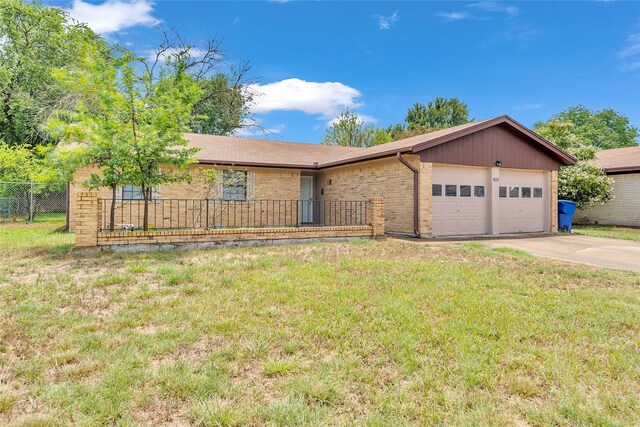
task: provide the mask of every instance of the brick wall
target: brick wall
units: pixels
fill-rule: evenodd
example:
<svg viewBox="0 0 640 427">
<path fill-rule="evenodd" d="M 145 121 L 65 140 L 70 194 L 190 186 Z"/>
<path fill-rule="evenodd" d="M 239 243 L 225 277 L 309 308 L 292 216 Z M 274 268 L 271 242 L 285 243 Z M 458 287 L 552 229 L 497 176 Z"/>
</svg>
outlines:
<svg viewBox="0 0 640 427">
<path fill-rule="evenodd" d="M 632 174 L 620 174 L 611 176 L 614 180 L 613 199 L 604 204 L 595 206 L 587 209 L 577 211 L 574 217 L 574 222 L 579 224 L 598 223 L 603 224 L 633 226 L 640 226 L 640 173 L 634 173 Z"/>
<path fill-rule="evenodd" d="M 550 171 L 550 189 L 551 187 L 550 195 L 550 199 L 551 207 L 550 205 L 551 213 L 550 217 L 551 233 L 558 233 L 558 178 L 557 171 Z"/>
<path fill-rule="evenodd" d="M 325 170 L 323 174 L 323 184 L 325 200 L 367 200 L 375 197 L 384 198 L 384 205 L 385 229 L 390 232 L 413 233 L 413 172 L 394 157 L 332 168 Z M 415 167 L 420 168 L 419 156 L 415 155 L 402 156 Z"/>
<path fill-rule="evenodd" d="M 80 192 L 76 195 L 75 204 L 77 209 L 76 214 L 76 247 L 92 247 L 98 245 L 98 219 L 101 213 L 98 201 L 97 193 L 91 192 Z"/>
<path fill-rule="evenodd" d="M 424 162 L 420 163 L 419 172 L 419 198 L 420 202 L 419 207 L 419 229 L 420 235 L 426 237 L 431 235 L 432 231 L 432 195 L 433 173 L 433 164 Z"/>
<path fill-rule="evenodd" d="M 292 200 L 298 200 L 300 196 L 300 170 L 295 170 L 268 168 L 233 168 L 240 170 L 246 170 L 249 174 L 253 174 L 252 184 L 254 188 L 253 199 Z M 190 165 L 189 169 L 194 177 L 192 183 L 178 183 L 161 185 L 159 196 L 163 199 L 204 199 L 210 187 L 203 178 L 203 170 L 214 168 L 208 165 Z M 97 173 L 100 169 L 87 167 L 79 170 L 74 174 L 74 178 L 69 191 L 69 227 L 72 232 L 76 229 L 76 200 L 79 193 L 89 191 L 82 184 L 90 177 L 91 173 Z M 199 217 L 190 211 L 198 207 L 176 206 L 171 207 L 176 211 L 168 215 L 165 207 L 164 214 L 159 206 L 154 214 L 154 206 L 150 208 L 151 215 L 156 215 L 158 220 L 162 217 L 171 216 L 174 221 L 178 221 L 177 211 L 187 212 L 187 217 L 182 212 L 181 225 L 186 220 L 191 223 L 185 226 L 192 226 L 193 218 Z M 143 203 L 132 201 L 117 204 L 115 223 L 119 224 L 128 223 L 127 218 L 128 212 L 136 212 Z M 95 191 L 99 198 L 111 199 L 112 195 L 110 188 L 101 188 Z M 233 222 L 233 218 L 228 218 L 225 214 L 225 227 L 227 221 Z M 217 169 L 230 169 L 225 167 L 214 167 Z M 284 219 L 285 214 L 283 211 L 280 215 Z M 249 213 L 242 211 L 243 215 Z M 238 210 L 238 215 L 242 212 Z"/>
<path fill-rule="evenodd" d="M 378 237 L 384 235 L 384 201 L 380 198 L 373 198 L 368 203 L 368 225 L 317 227 L 278 227 L 256 228 L 176 230 L 124 231 L 100 232 L 98 220 L 101 214 L 97 192 L 81 192 L 76 195 L 76 247 L 88 247 L 139 244 L 186 243 L 209 242 L 250 241 L 288 239 L 330 238 L 347 237 Z"/>
</svg>

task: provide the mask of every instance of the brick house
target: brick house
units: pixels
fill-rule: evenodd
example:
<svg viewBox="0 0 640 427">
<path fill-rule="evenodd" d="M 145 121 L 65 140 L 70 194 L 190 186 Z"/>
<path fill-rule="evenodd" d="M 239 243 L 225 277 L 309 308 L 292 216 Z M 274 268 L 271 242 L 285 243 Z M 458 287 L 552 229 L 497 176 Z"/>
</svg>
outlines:
<svg viewBox="0 0 640 427">
<path fill-rule="evenodd" d="M 599 205 L 583 210 L 579 210 L 574 218 L 574 222 L 584 224 L 595 223 L 611 225 L 636 226 L 640 228 L 640 146 L 603 150 L 598 153 L 596 163 L 615 181 L 613 191 L 613 199 L 604 204 Z"/>
<path fill-rule="evenodd" d="M 301 201 L 296 205 L 364 200 L 384 198 L 384 225 L 387 232 L 425 237 L 455 235 L 475 235 L 557 231 L 557 171 L 559 167 L 574 164 L 576 160 L 546 140 L 507 116 L 501 116 L 367 148 L 338 147 L 312 144 L 194 134 L 185 134 L 190 146 L 199 148 L 197 164 L 189 166 L 194 178 L 192 183 L 168 184 L 154 190 L 154 199 L 199 201 L 210 198 L 210 188 L 203 178 L 203 171 L 213 168 L 238 177 L 242 181 L 238 187 L 222 188 L 219 194 L 226 199 L 242 202 L 247 200 L 249 192 L 254 200 L 286 200 Z M 87 190 L 81 186 L 92 170 L 84 169 L 77 172 L 70 187 L 69 228 L 74 231 L 76 225 L 76 195 Z M 302 223 L 314 224 L 329 213 L 311 209 L 296 211 Z M 121 203 L 140 199 L 137 188 L 126 186 L 118 190 Z M 98 189 L 98 196 L 107 199 L 111 197 L 109 189 Z"/>
</svg>

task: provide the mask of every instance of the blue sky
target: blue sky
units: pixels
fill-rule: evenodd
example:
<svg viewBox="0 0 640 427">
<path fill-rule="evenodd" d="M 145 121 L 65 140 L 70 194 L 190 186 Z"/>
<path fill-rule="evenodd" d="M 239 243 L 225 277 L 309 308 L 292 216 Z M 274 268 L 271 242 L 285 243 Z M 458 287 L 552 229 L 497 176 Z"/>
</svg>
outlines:
<svg viewBox="0 0 640 427">
<path fill-rule="evenodd" d="M 402 121 L 407 109 L 415 102 L 426 102 L 438 96 L 457 97 L 469 105 L 472 117 L 480 119 L 507 114 L 528 126 L 568 107 L 581 104 L 594 109 L 613 108 L 627 115 L 635 126 L 640 126 L 640 3 L 611 1 L 591 2 L 328 2 L 286 1 L 240 2 L 119 0 L 86 2 L 76 1 L 50 1 L 45 3 L 68 8 L 74 16 L 85 21 L 108 39 L 124 41 L 142 54 L 148 53 L 159 40 L 158 25 L 172 25 L 194 45 L 211 36 L 223 38 L 224 57 L 232 64 L 248 59 L 253 66 L 251 75 L 260 82 L 255 88 L 263 94 L 253 109 L 264 127 L 273 131 L 270 138 L 294 141 L 319 142 L 329 121 L 348 106 L 366 120 L 384 126 Z"/>
</svg>

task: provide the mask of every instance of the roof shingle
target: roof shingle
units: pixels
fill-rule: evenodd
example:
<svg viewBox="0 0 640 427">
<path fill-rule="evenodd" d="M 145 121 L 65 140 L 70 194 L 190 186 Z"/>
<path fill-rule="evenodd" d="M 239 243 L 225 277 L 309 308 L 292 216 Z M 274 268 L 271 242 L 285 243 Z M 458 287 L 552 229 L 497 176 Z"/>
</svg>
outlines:
<svg viewBox="0 0 640 427">
<path fill-rule="evenodd" d="M 597 164 L 608 172 L 640 171 L 640 146 L 633 147 L 628 147 L 598 151 L 596 161 Z"/>
</svg>

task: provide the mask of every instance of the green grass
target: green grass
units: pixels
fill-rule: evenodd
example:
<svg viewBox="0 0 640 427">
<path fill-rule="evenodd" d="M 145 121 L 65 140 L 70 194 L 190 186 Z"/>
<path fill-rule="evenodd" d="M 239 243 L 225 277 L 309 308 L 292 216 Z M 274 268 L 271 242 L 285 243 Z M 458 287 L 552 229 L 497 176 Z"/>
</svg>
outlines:
<svg viewBox="0 0 640 427">
<path fill-rule="evenodd" d="M 640 227 L 627 227 L 619 226 L 597 225 L 575 225 L 571 228 L 574 233 L 596 237 L 602 237 L 634 241 L 640 241 Z"/>
<path fill-rule="evenodd" d="M 130 254 L 80 254 L 67 250 L 73 236 L 53 232 L 58 223 L 2 228 L 0 244 L 0 369 L 0 425 L 131 425 L 190 424 L 205 426 L 392 425 L 504 425 L 509 426 L 640 425 L 640 275 L 548 261 L 519 252 L 492 250 L 478 243 L 445 248 L 392 240 L 343 243 Z"/>
</svg>

